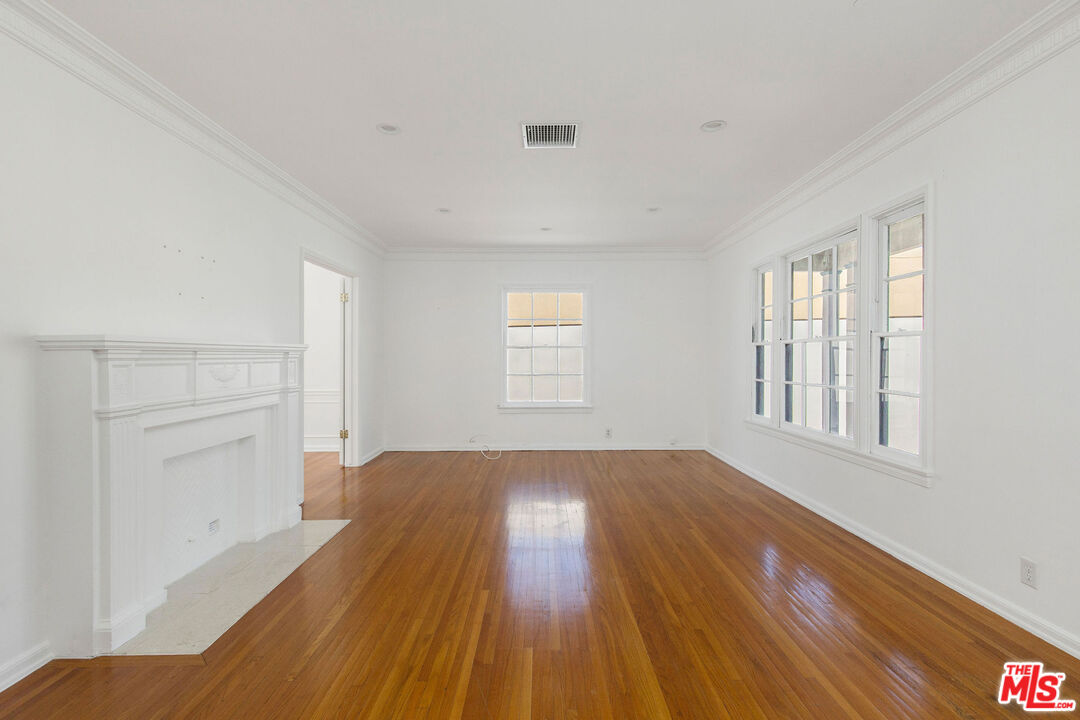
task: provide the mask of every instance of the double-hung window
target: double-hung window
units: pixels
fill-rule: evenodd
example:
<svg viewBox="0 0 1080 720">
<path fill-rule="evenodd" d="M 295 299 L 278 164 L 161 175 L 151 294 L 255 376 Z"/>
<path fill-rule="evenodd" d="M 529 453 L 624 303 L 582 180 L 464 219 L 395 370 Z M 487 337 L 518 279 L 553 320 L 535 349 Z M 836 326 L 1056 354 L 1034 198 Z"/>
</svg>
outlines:
<svg viewBox="0 0 1080 720">
<path fill-rule="evenodd" d="M 751 418 L 757 426 L 770 426 L 792 441 L 813 446 L 924 484 L 928 476 L 926 275 L 926 201 L 922 192 L 865 215 L 842 228 L 753 270 Z"/>
<path fill-rule="evenodd" d="M 754 359 L 753 414 L 762 418 L 770 418 L 772 413 L 772 379 L 771 368 L 772 364 L 773 312 L 773 269 L 769 265 L 756 269 L 754 279 L 754 303 L 755 309 L 752 330 L 752 338 Z"/>
<path fill-rule="evenodd" d="M 854 438 L 855 413 L 856 281 L 858 249 L 858 231 L 852 229 L 807 252 L 790 256 L 786 261 L 787 286 L 786 331 L 783 342 L 784 362 L 784 386 L 783 419 L 786 424 L 844 438 Z"/>
<path fill-rule="evenodd" d="M 586 295 L 583 289 L 545 289 L 506 290 L 503 294 L 503 346 L 505 363 L 502 402 L 508 407 L 585 407 L 588 396 L 586 365 Z"/>
<path fill-rule="evenodd" d="M 875 441 L 880 446 L 918 457 L 921 448 L 922 357 L 924 340 L 924 286 L 925 270 L 924 255 L 925 211 L 923 203 L 919 203 L 878 220 L 879 278 L 876 316 L 871 345 L 874 356 L 874 387 Z"/>
</svg>

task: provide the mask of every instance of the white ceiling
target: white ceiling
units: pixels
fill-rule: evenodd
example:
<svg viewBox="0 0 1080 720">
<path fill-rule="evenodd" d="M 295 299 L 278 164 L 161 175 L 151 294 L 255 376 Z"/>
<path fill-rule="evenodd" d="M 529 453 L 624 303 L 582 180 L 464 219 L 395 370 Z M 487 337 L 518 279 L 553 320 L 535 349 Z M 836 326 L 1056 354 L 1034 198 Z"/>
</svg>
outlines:
<svg viewBox="0 0 1080 720">
<path fill-rule="evenodd" d="M 393 247 L 635 246 L 700 248 L 719 233 L 1045 6 L 1049 0 L 652 0 L 551 0 L 543 4 L 500 0 L 183 0 L 52 0 L 53 5 Z M 521 122 L 580 123 L 577 149 L 523 150 Z M 700 123 L 723 118 L 729 126 L 719 133 L 701 133 Z M 374 126 L 386 122 L 403 127 L 397 136 L 381 135 Z"/>
</svg>

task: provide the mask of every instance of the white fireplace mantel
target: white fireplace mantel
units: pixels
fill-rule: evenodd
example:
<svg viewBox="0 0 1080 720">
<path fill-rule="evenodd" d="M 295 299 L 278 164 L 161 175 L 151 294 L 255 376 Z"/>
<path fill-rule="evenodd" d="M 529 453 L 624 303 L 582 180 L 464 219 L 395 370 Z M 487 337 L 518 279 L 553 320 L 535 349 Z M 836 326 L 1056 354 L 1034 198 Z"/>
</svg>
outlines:
<svg viewBox="0 0 1080 720">
<path fill-rule="evenodd" d="M 44 550 L 49 634 L 53 652 L 59 656 L 83 657 L 109 652 L 143 630 L 147 613 L 165 599 L 165 588 L 185 560 L 218 550 L 221 542 L 251 541 L 299 522 L 302 497 L 302 439 L 299 371 L 304 346 L 209 343 L 124 337 L 67 335 L 36 337 L 40 349 L 38 434 L 40 475 L 45 488 L 40 518 L 47 535 Z M 184 480 L 205 496 L 226 497 L 220 528 L 178 532 L 209 511 L 205 497 L 185 496 Z M 211 539 L 206 533 L 226 533 Z"/>
</svg>

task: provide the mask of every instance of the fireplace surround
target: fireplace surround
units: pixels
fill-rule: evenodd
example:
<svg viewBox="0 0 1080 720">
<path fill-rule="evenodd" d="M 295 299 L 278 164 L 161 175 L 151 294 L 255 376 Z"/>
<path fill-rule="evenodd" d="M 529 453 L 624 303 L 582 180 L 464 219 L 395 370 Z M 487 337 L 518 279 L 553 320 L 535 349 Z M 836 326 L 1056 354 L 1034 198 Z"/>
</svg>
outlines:
<svg viewBox="0 0 1080 720">
<path fill-rule="evenodd" d="M 300 362 L 304 346 L 211 343 L 104 336 L 49 336 L 36 338 L 40 347 L 38 428 L 40 476 L 43 482 L 40 518 L 45 534 L 42 548 L 46 622 L 53 652 L 60 657 L 84 657 L 110 652 L 143 630 L 147 613 L 165 600 L 165 585 L 235 542 L 253 541 L 299 522 L 303 497 Z"/>
</svg>

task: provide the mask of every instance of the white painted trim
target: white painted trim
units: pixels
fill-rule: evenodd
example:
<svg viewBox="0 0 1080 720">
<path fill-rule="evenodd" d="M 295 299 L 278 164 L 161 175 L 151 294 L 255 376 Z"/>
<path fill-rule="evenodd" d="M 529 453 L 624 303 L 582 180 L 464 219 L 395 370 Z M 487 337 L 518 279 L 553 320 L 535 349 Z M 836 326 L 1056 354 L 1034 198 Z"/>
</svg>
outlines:
<svg viewBox="0 0 1080 720">
<path fill-rule="evenodd" d="M 134 603 L 107 619 L 101 620 L 94 625 L 92 642 L 95 655 L 107 655 L 145 630 L 147 615 L 164 601 L 167 594 L 166 589 L 160 589 L 148 597 L 145 602 Z"/>
<path fill-rule="evenodd" d="M 0 31 L 32 50 L 182 141 L 228 167 L 372 253 L 381 256 L 385 249 L 383 242 L 336 207 L 277 166 L 67 17 L 41 0 L 3 0 L 0 4 Z"/>
<path fill-rule="evenodd" d="M 0 666 L 0 693 L 26 677 L 52 660 L 54 656 L 47 641 L 42 642 L 18 655 Z"/>
<path fill-rule="evenodd" d="M 593 413 L 594 406 L 589 403 L 566 403 L 562 404 L 540 403 L 535 404 L 521 403 L 497 403 L 497 411 L 501 413 L 584 413 Z"/>
<path fill-rule="evenodd" d="M 761 472 L 746 466 L 714 447 L 706 446 L 705 450 L 718 459 L 754 480 L 776 491 L 790 499 L 950 588 L 1075 657 L 1080 658 L 1080 637 L 950 570 L 917 552 L 857 522 L 814 500 L 785 484 Z"/>
<path fill-rule="evenodd" d="M 615 257 L 621 260 L 660 261 L 703 261 L 706 253 L 700 248 L 612 246 L 591 246 L 561 247 L 526 246 L 513 248 L 499 247 L 436 247 L 388 248 L 384 256 L 387 261 L 471 262 L 485 261 L 530 262 L 575 262 L 592 261 L 609 262 Z"/>
<path fill-rule="evenodd" d="M 1058 0 L 895 112 L 883 121 L 717 236 L 705 246 L 706 254 L 711 255 L 746 239 L 752 234 L 929 131 L 1080 41 L 1080 0 Z"/>
<path fill-rule="evenodd" d="M 843 444 L 830 436 L 812 431 L 800 431 L 790 426 L 776 427 L 747 417 L 746 424 L 750 429 L 793 444 L 820 452 L 927 488 L 932 487 L 934 475 L 929 469 L 916 468 L 892 462 L 877 455 L 866 453 L 849 444 Z M 810 432 L 815 432 L 811 437 Z"/>
<path fill-rule="evenodd" d="M 373 450 L 362 456 L 360 459 L 359 465 L 361 466 L 365 465 L 381 455 L 386 450 L 381 447 Z"/>
<path fill-rule="evenodd" d="M 535 444 L 520 444 L 498 445 L 486 443 L 491 451 L 609 451 L 642 450 L 656 451 L 667 450 L 673 451 L 702 450 L 706 448 L 703 444 L 614 444 L 606 445 L 595 443 Z M 481 444 L 466 444 L 462 445 L 392 445 L 385 448 L 385 452 L 479 452 Z"/>
<path fill-rule="evenodd" d="M 299 273 L 301 290 L 300 295 L 299 331 L 302 339 L 306 331 L 304 306 L 305 290 L 305 263 L 311 263 L 342 276 L 344 290 L 350 297 L 350 301 L 343 304 L 343 334 L 342 338 L 343 356 L 343 386 L 336 401 L 343 403 L 344 428 L 349 430 L 350 436 L 334 447 L 339 453 L 339 463 L 345 467 L 358 467 L 353 459 L 361 455 L 361 431 L 364 419 L 361 415 L 361 404 L 357 367 L 360 350 L 358 343 L 360 338 L 359 325 L 361 315 L 356 309 L 362 280 L 358 272 L 322 254 L 302 246 L 300 253 Z M 303 498 L 303 487 L 299 491 L 301 502 Z"/>
<path fill-rule="evenodd" d="M 341 402 L 343 398 L 343 391 L 340 389 L 335 389 L 331 388 L 327 389 L 323 388 L 318 389 L 304 388 L 305 403 L 320 404 L 337 404 Z"/>
</svg>

